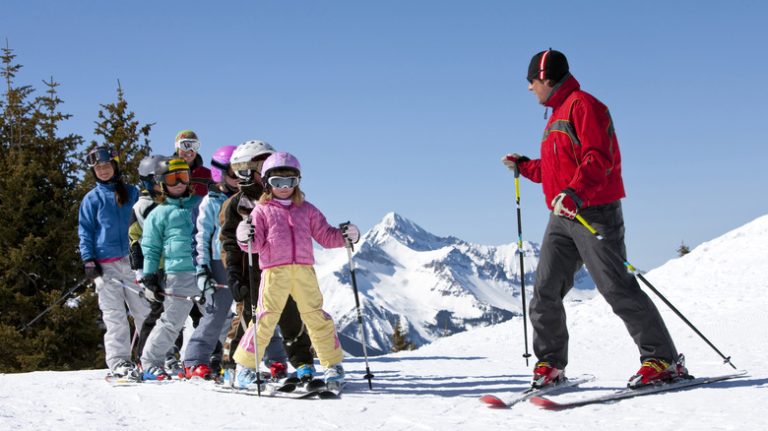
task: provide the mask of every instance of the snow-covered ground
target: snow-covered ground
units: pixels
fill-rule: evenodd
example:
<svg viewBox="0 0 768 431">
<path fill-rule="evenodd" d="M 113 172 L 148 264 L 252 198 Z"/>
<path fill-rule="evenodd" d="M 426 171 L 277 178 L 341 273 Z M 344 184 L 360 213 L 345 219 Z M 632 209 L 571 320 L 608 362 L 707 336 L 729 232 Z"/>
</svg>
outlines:
<svg viewBox="0 0 768 431">
<path fill-rule="evenodd" d="M 112 387 L 103 381 L 104 370 L 69 372 L 40 372 L 0 376 L 0 430 L 114 430 L 118 429 L 199 430 L 273 429 L 366 430 L 566 430 L 577 431 L 616 430 L 768 430 L 768 417 L 762 409 L 768 406 L 768 266 L 768 216 L 764 216 L 646 274 L 647 278 L 738 367 L 750 371 L 749 377 L 689 390 L 555 412 L 545 411 L 526 403 L 509 410 L 491 410 L 477 401 L 486 392 L 507 395 L 527 387 L 531 369 L 523 361 L 522 326 L 520 319 L 443 338 L 418 350 L 371 358 L 370 366 L 375 376 L 372 392 L 362 378 L 364 363 L 362 358 L 348 358 L 345 364 L 349 373 L 348 390 L 339 401 L 298 401 L 251 397 L 207 391 L 205 387 L 185 382 L 161 386 Z M 598 379 L 580 391 L 562 395 L 560 399 L 589 395 L 621 387 L 638 366 L 637 352 L 624 328 L 600 296 L 592 300 L 567 305 L 571 337 L 569 374 L 594 373 Z M 681 351 L 686 354 L 690 371 L 697 376 L 729 373 L 731 368 L 660 301 L 656 300 Z"/>
</svg>

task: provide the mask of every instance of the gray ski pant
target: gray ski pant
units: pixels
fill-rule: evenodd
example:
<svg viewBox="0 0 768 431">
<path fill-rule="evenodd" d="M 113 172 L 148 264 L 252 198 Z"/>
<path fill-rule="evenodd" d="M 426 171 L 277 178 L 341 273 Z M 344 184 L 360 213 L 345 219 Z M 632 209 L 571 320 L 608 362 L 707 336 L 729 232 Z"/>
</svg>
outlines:
<svg viewBox="0 0 768 431">
<path fill-rule="evenodd" d="M 150 310 L 147 301 L 139 296 L 140 288 L 135 282 L 134 274 L 130 267 L 129 259 L 127 256 L 117 261 L 101 264 L 103 275 L 94 280 L 95 290 L 98 296 L 98 302 L 106 329 L 104 336 L 105 356 L 107 365 L 111 371 L 121 360 L 131 361 L 131 337 L 126 304 L 134 320 L 135 327 L 140 329 Z"/>
<path fill-rule="evenodd" d="M 198 324 L 188 342 L 184 356 L 184 367 L 190 367 L 202 364 L 210 365 L 210 358 L 221 336 L 222 330 L 228 322 L 233 297 L 229 288 L 217 288 L 214 294 L 212 303 L 198 305 L 202 315 Z M 226 271 L 221 260 L 211 260 L 210 268 L 217 283 L 227 285 L 227 276 Z"/>
<path fill-rule="evenodd" d="M 167 353 L 174 344 L 185 323 L 194 302 L 187 299 L 170 296 L 165 296 L 163 303 L 164 310 L 148 337 L 143 350 L 141 358 L 143 369 L 147 370 L 153 366 L 164 366 Z M 168 273 L 166 277 L 165 293 L 170 295 L 195 296 L 201 294 L 196 284 L 196 274 L 192 272 L 180 272 L 178 273 Z"/>
<path fill-rule="evenodd" d="M 548 362 L 555 367 L 564 369 L 568 362 L 568 334 L 563 299 L 568 291 L 572 288 L 576 271 L 585 264 L 599 291 L 611 307 L 614 313 L 620 317 L 639 350 L 641 361 L 651 358 L 658 358 L 674 362 L 678 355 L 672 339 L 657 308 L 648 296 L 641 289 L 634 275 L 628 272 L 624 264 L 625 253 L 623 216 L 620 200 L 610 204 L 587 208 L 579 212 L 605 238 L 601 241 L 594 237 L 581 223 L 551 214 L 542 242 L 533 295 L 529 309 L 533 332 L 533 349 L 538 360 Z"/>
</svg>

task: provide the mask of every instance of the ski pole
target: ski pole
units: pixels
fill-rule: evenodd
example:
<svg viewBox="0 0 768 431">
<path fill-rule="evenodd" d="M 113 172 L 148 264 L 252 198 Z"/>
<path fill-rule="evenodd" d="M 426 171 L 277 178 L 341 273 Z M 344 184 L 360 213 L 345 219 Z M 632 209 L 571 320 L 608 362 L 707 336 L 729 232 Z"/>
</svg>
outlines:
<svg viewBox="0 0 768 431">
<path fill-rule="evenodd" d="M 663 295 L 643 276 L 637 272 L 636 268 L 623 257 L 611 249 L 614 254 L 622 260 L 627 270 L 638 278 L 653 292 L 685 323 L 700 337 L 723 359 L 725 363 L 729 364 L 734 369 L 738 369 L 731 361 L 731 357 L 725 355 L 708 339 Z M 577 214 L 576 219 L 585 227 L 599 240 L 605 239 L 601 234 L 584 219 L 581 215 Z"/>
<path fill-rule="evenodd" d="M 71 288 L 65 292 L 52 304 L 36 316 L 30 321 L 19 328 L 19 332 L 23 332 L 27 329 L 51 310 L 56 306 L 65 300 L 71 295 L 78 289 L 89 281 L 88 277 L 81 280 Z"/>
<path fill-rule="evenodd" d="M 524 359 L 525 357 L 526 367 L 529 366 L 529 359 L 532 355 L 528 352 L 527 329 L 527 316 L 526 297 L 525 282 L 524 257 L 522 235 L 522 229 L 520 195 L 519 168 L 515 164 L 514 176 L 516 199 L 517 224 L 518 236 L 518 244 L 516 252 L 519 256 L 521 291 L 522 310 L 523 314 L 524 338 L 524 346 L 525 352 L 523 355 Z"/>
<path fill-rule="evenodd" d="M 258 345 L 257 334 L 258 324 L 257 307 L 258 295 L 253 285 L 253 266 L 252 243 L 253 238 L 249 236 L 248 245 L 248 261 L 249 269 L 248 273 L 249 279 L 249 291 L 251 302 L 252 321 L 253 329 L 253 338 L 255 362 L 255 367 L 257 383 L 257 393 L 260 398 L 261 394 L 261 374 L 259 370 Z"/>
<path fill-rule="evenodd" d="M 355 297 L 358 324 L 360 329 L 359 333 L 365 361 L 366 371 L 364 378 L 368 380 L 369 387 L 372 391 L 372 379 L 374 376 L 370 371 L 368 360 L 366 343 L 365 338 L 365 330 L 361 310 L 355 272 L 353 256 L 352 257 L 353 245 L 347 234 L 347 229 L 350 223 L 346 222 L 341 224 L 339 226 L 345 239 L 345 247 L 347 251 L 349 262 L 349 268 L 351 277 L 351 281 Z"/>
<path fill-rule="evenodd" d="M 157 293 L 166 297 L 170 297 L 183 300 L 191 301 L 195 303 L 200 303 L 201 297 L 198 295 L 194 296 L 190 296 L 174 294 L 163 292 L 159 292 Z M 111 277 L 110 281 L 120 284 L 123 288 L 139 296 L 140 298 L 147 299 L 143 291 L 144 290 L 136 289 L 119 280 Z M 134 281 L 137 286 L 138 282 Z"/>
</svg>

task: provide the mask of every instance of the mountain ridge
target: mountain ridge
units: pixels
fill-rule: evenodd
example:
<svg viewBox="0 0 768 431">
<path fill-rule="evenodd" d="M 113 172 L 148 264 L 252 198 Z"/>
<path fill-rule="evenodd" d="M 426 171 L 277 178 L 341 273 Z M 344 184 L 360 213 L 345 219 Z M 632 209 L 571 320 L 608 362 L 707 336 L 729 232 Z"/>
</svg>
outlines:
<svg viewBox="0 0 768 431">
<path fill-rule="evenodd" d="M 505 321 L 521 314 L 519 261 L 516 243 L 492 246 L 469 243 L 453 236 L 441 237 L 431 233 L 412 221 L 391 211 L 376 225 L 363 235 L 354 252 L 357 285 L 363 314 L 369 355 L 388 353 L 392 347 L 391 336 L 398 321 L 407 338 L 418 347 L 442 337 L 480 326 L 486 326 Z M 317 250 L 317 273 L 325 299 L 325 309 L 335 318 L 338 332 L 345 350 L 354 355 L 362 354 L 357 317 L 349 272 L 349 263 L 344 250 Z M 539 253 L 537 243 L 523 241 L 526 291 L 531 294 Z M 569 297 L 578 300 L 593 296 L 594 286 L 583 268 L 577 275 L 577 287 Z"/>
</svg>

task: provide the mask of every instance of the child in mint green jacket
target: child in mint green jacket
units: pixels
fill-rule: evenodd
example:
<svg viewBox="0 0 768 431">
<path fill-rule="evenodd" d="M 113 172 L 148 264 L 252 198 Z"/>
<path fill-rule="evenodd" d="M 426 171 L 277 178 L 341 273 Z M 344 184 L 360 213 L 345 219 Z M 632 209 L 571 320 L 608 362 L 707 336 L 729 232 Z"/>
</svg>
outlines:
<svg viewBox="0 0 768 431">
<path fill-rule="evenodd" d="M 171 159 L 160 164 L 155 177 L 161 183 L 164 199 L 146 218 L 142 235 L 141 246 L 144 257 L 144 276 L 142 280 L 145 295 L 149 301 L 163 301 L 164 310 L 148 337 L 141 356 L 144 380 L 165 380 L 170 378 L 164 367 L 166 354 L 178 336 L 194 303 L 191 299 L 200 293 L 196 283 L 196 270 L 193 258 L 193 212 L 201 199 L 191 193 L 189 165 L 182 159 Z M 163 288 L 157 272 L 161 256 L 163 257 L 166 276 L 165 286 Z"/>
</svg>

